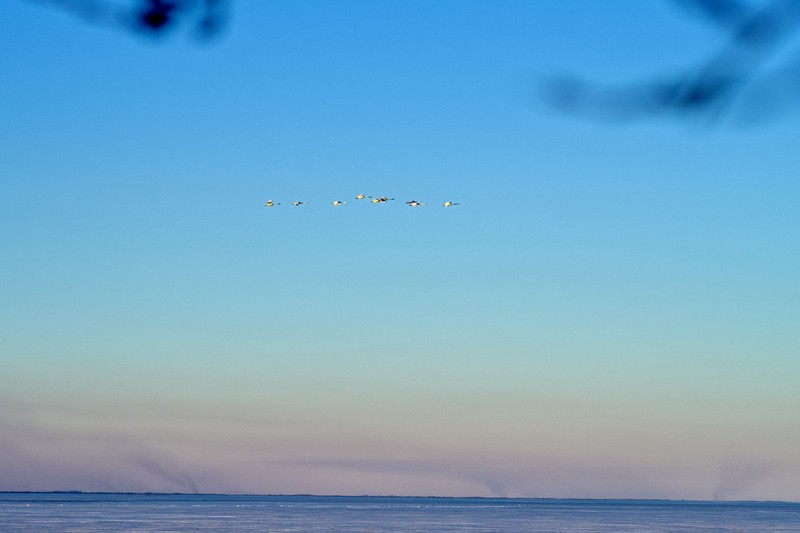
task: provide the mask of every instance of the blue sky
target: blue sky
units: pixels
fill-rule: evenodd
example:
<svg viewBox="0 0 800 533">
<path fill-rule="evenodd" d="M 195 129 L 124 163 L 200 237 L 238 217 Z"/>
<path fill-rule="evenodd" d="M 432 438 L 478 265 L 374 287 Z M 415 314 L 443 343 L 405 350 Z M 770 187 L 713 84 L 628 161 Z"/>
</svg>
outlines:
<svg viewBox="0 0 800 533">
<path fill-rule="evenodd" d="M 81 23 L 65 13 L 22 1 L 4 4 L 0 40 L 0 198 L 0 362 L 0 490 L 185 490 L 276 493 L 799 499 L 800 395 L 796 392 L 800 255 L 797 116 L 745 127 L 715 126 L 665 119 L 616 124 L 590 122 L 552 112 L 537 99 L 537 81 L 566 72 L 609 83 L 643 80 L 697 64 L 718 50 L 722 36 L 663 2 L 384 1 L 236 2 L 223 36 L 201 44 L 179 31 L 157 40 Z M 395 204 L 372 206 L 355 202 L 357 193 L 397 197 Z M 412 198 L 429 204 L 416 210 L 401 205 Z M 268 197 L 285 205 L 265 210 Z M 462 205 L 444 210 L 445 199 Z"/>
</svg>

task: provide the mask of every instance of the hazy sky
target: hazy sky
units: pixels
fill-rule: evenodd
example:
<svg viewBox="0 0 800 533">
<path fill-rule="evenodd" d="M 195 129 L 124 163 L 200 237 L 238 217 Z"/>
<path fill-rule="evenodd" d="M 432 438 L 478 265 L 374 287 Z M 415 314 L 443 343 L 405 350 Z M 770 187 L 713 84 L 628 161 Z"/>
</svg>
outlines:
<svg viewBox="0 0 800 533">
<path fill-rule="evenodd" d="M 238 1 L 222 38 L 200 44 L 181 29 L 161 40 L 88 25 L 59 10 L 26 1 L 3 1 L 0 29 L 0 490 L 76 490 L 800 500 L 800 184 L 799 117 L 793 114 L 747 127 L 647 120 L 624 124 L 595 123 L 550 112 L 537 99 L 535 87 L 545 77 L 569 72 L 602 82 L 637 82 L 697 64 L 717 50 L 725 37 L 660 0 Z M 397 197 L 387 206 L 355 203 L 358 193 Z M 401 203 L 412 198 L 429 204 L 414 210 Z M 265 210 L 268 197 L 284 205 Z"/>
</svg>

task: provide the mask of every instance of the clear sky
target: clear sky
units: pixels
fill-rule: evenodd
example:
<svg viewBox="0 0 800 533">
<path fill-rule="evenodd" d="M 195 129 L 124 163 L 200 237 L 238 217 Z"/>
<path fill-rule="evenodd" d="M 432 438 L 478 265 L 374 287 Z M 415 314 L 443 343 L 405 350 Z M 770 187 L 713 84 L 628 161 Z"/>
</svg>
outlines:
<svg viewBox="0 0 800 533">
<path fill-rule="evenodd" d="M 720 47 L 722 35 L 661 1 L 520 0 L 237 1 L 221 38 L 201 44 L 180 30 L 160 40 L 86 24 L 59 10 L 20 0 L 2 2 L 0 36 L 0 490 L 75 490 L 800 500 L 800 245 L 799 117 L 792 115 L 746 127 L 697 125 L 678 120 L 596 123 L 550 112 L 536 98 L 536 80 L 566 72 L 609 83 L 644 80 L 699 63 Z M 358 193 L 398 198 L 385 206 L 355 202 Z M 412 198 L 429 204 L 414 210 L 401 203 Z M 266 210 L 270 198 L 284 205 Z"/>
</svg>

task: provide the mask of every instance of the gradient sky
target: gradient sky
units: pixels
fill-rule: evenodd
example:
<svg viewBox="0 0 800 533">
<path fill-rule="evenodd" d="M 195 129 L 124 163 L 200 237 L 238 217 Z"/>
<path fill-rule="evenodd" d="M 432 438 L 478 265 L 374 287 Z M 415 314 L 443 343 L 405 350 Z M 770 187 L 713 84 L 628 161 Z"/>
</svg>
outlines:
<svg viewBox="0 0 800 533">
<path fill-rule="evenodd" d="M 34 2 L 5 1 L 0 13 L 0 490 L 67 490 L 800 500 L 800 184 L 799 117 L 793 114 L 747 127 L 663 120 L 608 125 L 549 112 L 535 97 L 537 79 L 565 72 L 608 83 L 643 80 L 696 64 L 720 47 L 722 35 L 661 1 L 520 0 L 238 1 L 222 38 L 200 44 L 180 30 L 159 40 L 94 26 Z M 354 203 L 358 193 L 427 201 L 425 208 Z M 268 197 L 285 204 L 274 210 L 262 207 Z M 456 209 L 439 208 L 444 199 L 462 203 Z M 341 209 L 328 205 L 334 199 L 351 200 Z"/>
</svg>

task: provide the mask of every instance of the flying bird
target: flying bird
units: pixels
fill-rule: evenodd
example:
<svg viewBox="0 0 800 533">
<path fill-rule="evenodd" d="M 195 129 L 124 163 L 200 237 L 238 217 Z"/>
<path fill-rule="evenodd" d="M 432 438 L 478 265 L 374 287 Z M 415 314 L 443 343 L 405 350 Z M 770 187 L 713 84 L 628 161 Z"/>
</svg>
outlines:
<svg viewBox="0 0 800 533">
<path fill-rule="evenodd" d="M 367 198 L 371 199 L 371 203 L 377 204 L 392 201 L 397 199 L 384 196 L 373 198 L 361 194 L 356 197 L 356 199 L 363 199 Z M 415 200 L 410 200 L 403 203 L 414 208 L 427 205 L 426 203 Z M 263 207 L 273 207 L 281 204 L 269 198 Z M 339 200 L 334 200 L 330 204 L 337 207 L 347 204 L 347 201 Z M 302 201 L 294 201 L 290 204 L 296 207 L 309 204 L 308 202 Z M 461 204 L 450 201 L 446 201 L 442 205 L 446 207 L 456 206 Z"/>
</svg>

